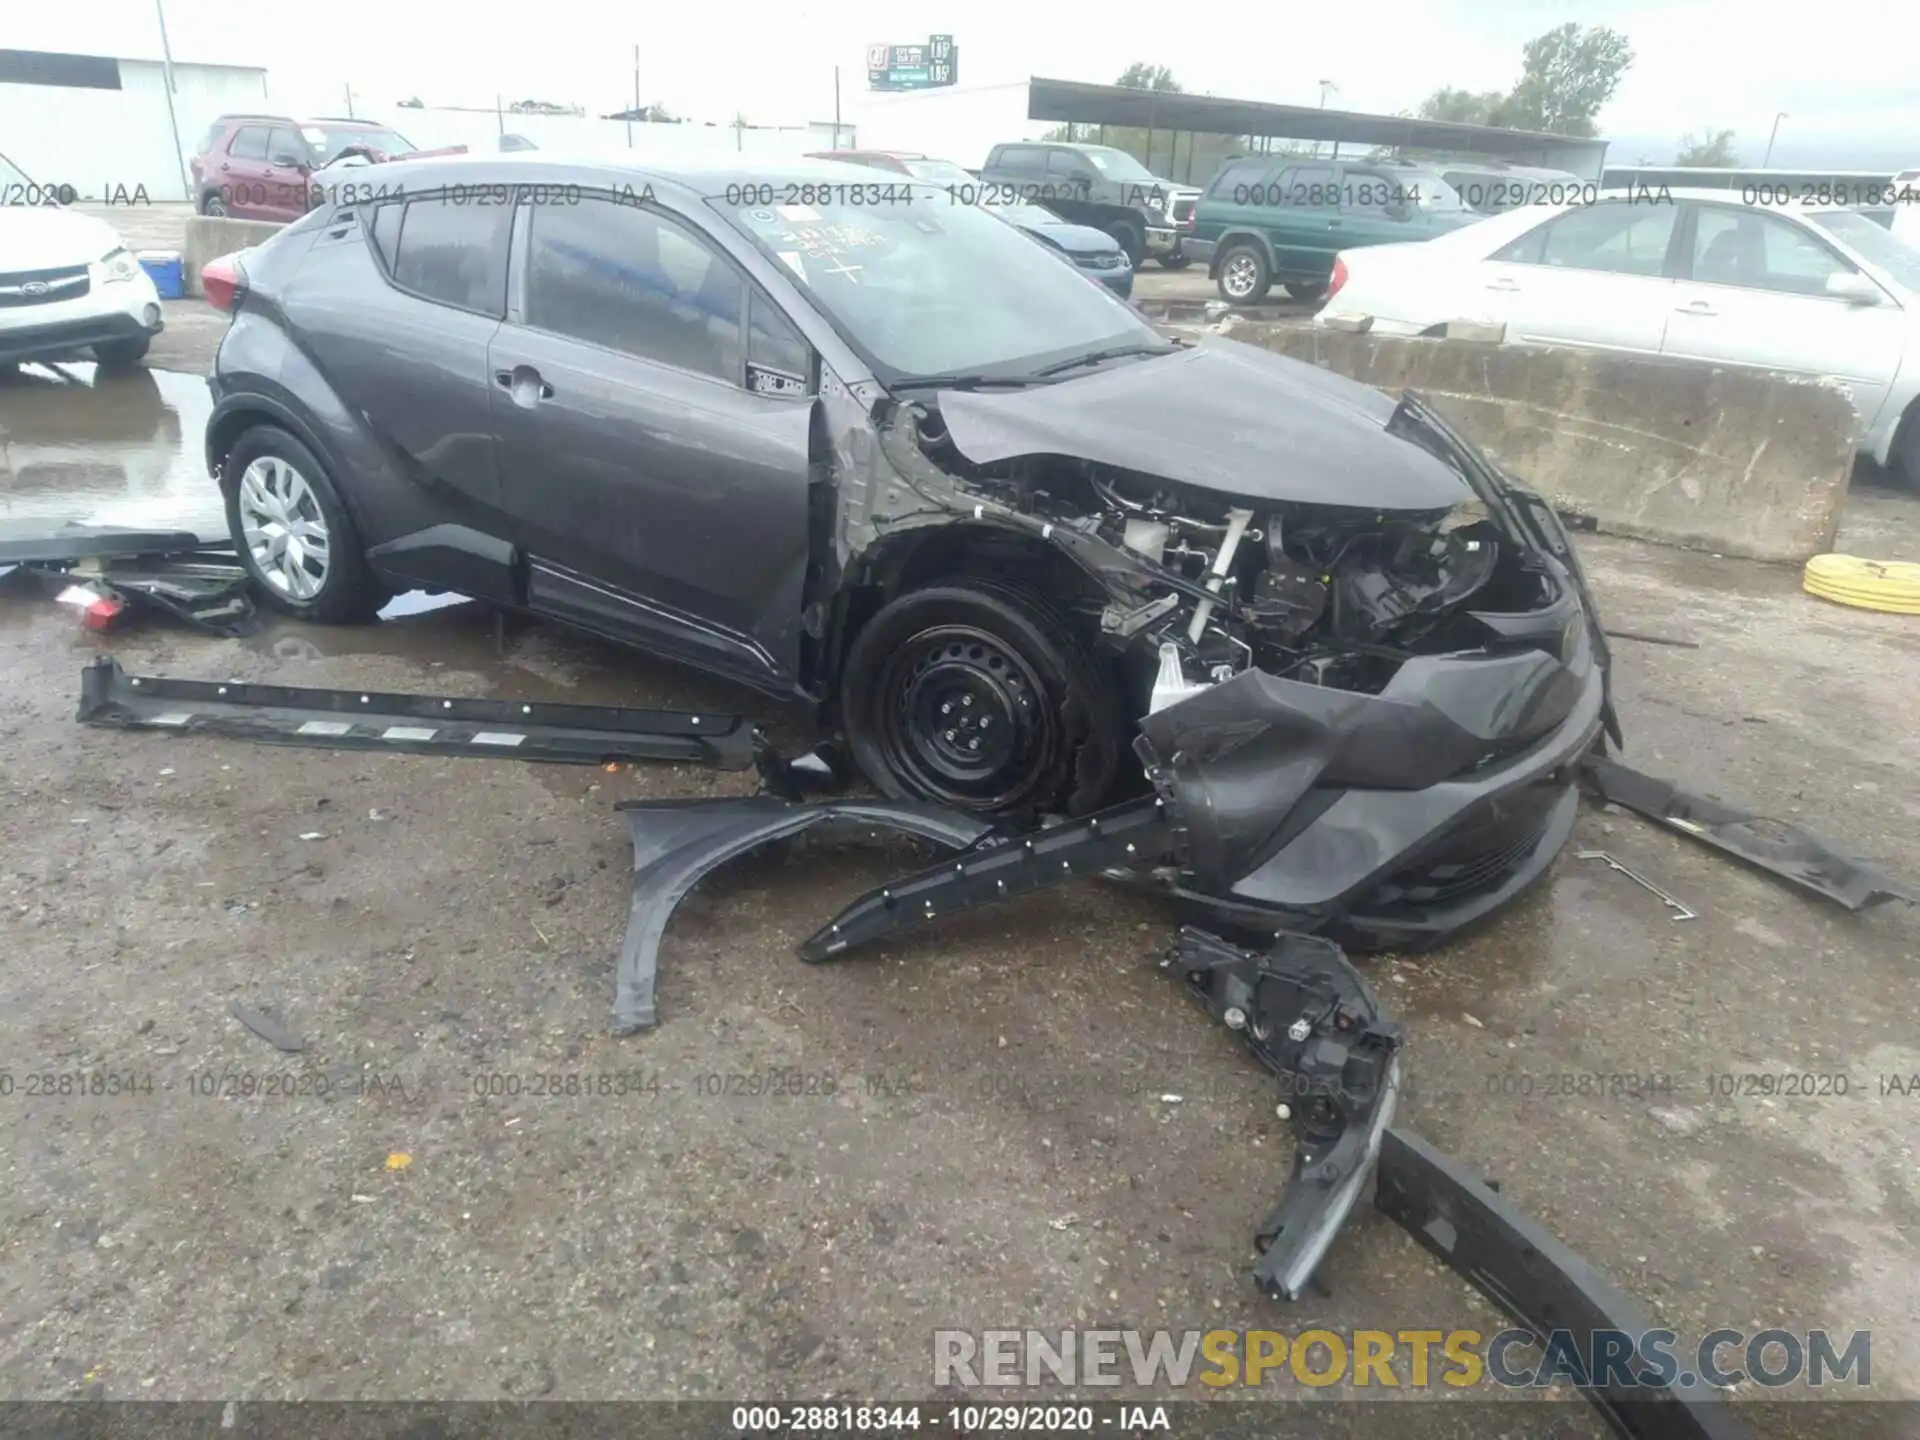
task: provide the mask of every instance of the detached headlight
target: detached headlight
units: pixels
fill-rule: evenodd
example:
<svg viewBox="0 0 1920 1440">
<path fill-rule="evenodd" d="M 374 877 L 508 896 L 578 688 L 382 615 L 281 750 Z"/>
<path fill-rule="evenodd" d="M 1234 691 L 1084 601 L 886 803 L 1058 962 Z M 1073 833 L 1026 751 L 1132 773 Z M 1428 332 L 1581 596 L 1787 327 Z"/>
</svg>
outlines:
<svg viewBox="0 0 1920 1440">
<path fill-rule="evenodd" d="M 103 282 L 130 281 L 140 272 L 140 266 L 132 254 L 123 248 L 117 247 L 100 260 L 104 272 Z"/>
</svg>

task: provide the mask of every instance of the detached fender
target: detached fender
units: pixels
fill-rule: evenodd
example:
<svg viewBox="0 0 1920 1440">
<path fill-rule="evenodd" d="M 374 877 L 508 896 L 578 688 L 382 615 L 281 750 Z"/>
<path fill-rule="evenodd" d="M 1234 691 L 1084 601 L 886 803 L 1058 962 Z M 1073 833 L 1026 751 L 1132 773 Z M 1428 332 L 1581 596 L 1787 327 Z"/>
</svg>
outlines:
<svg viewBox="0 0 1920 1440">
<path fill-rule="evenodd" d="M 660 942 L 677 906 L 703 878 L 730 861 L 764 845 L 828 822 L 883 827 L 959 849 L 968 848 L 993 828 L 980 818 L 939 806 L 909 802 L 842 800 L 810 805 L 761 795 L 720 799 L 639 801 L 624 805 L 634 851 L 634 885 L 628 925 L 617 970 L 613 1033 L 624 1036 L 657 1024 L 654 990 Z"/>
</svg>

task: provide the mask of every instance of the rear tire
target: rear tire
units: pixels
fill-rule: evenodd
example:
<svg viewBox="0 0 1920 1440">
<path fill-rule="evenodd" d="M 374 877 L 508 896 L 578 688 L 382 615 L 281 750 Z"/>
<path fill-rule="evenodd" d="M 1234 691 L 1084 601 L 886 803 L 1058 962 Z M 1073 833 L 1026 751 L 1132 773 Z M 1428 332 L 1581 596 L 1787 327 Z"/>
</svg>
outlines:
<svg viewBox="0 0 1920 1440">
<path fill-rule="evenodd" d="M 966 577 L 903 594 L 877 612 L 853 641 L 843 669 L 841 711 L 850 749 L 861 770 L 887 796 L 927 800 L 983 815 L 1017 817 L 1064 809 L 1077 814 L 1097 809 L 1113 794 L 1128 754 L 1129 727 L 1118 689 L 1060 613 L 1039 593 L 999 581 Z"/>
<path fill-rule="evenodd" d="M 113 373 L 123 372 L 134 368 L 146 355 L 150 347 L 150 336 L 141 336 L 97 344 L 92 348 L 96 362 L 101 369 Z"/>
<path fill-rule="evenodd" d="M 1230 304 L 1254 304 L 1265 298 L 1271 286 L 1271 274 L 1265 255 L 1257 245 L 1241 242 L 1230 246 L 1221 254 L 1217 277 L 1217 285 L 1222 298 Z"/>
<path fill-rule="evenodd" d="M 369 621 L 391 596 L 374 578 L 366 562 L 360 538 L 332 480 L 315 454 L 292 433 L 264 424 L 244 432 L 229 451 L 221 470 L 229 531 L 240 558 L 263 601 L 282 612 L 318 624 L 348 624 Z"/>
<path fill-rule="evenodd" d="M 205 216 L 216 218 L 228 218 L 229 212 L 225 201 L 218 191 L 210 190 L 203 194 L 200 201 L 200 213 Z"/>
<path fill-rule="evenodd" d="M 1289 296 L 1298 301 L 1315 301 L 1320 299 L 1326 294 L 1330 283 L 1324 280 L 1315 282 L 1285 282 L 1284 287 Z"/>
</svg>

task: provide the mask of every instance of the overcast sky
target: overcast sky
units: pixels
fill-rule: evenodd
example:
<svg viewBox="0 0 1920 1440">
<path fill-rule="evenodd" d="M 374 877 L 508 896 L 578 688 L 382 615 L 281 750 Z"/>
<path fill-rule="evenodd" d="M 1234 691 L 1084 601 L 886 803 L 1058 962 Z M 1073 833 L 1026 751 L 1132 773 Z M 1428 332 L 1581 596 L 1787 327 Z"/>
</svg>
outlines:
<svg viewBox="0 0 1920 1440">
<path fill-rule="evenodd" d="M 911 43 L 937 30 L 955 35 L 964 87 L 1044 76 L 1108 82 L 1135 59 L 1169 66 L 1186 89 L 1242 98 L 1318 104 L 1321 78 L 1336 84 L 1332 107 L 1388 112 L 1411 107 L 1439 84 L 1504 89 L 1516 76 L 1524 41 L 1564 21 L 1610 25 L 1628 35 L 1638 59 L 1600 121 L 1614 163 L 1669 159 L 1683 131 L 1733 128 L 1741 160 L 1757 165 L 1776 111 L 1784 111 L 1775 164 L 1920 164 L 1920 87 L 1911 79 L 1920 44 L 1920 4 L 1872 3 L 1810 13 L 1728 0 L 1593 0 L 1576 8 L 1546 0 L 1357 0 L 1339 6 L 1337 26 L 1268 8 L 1255 23 L 1220 24 L 1217 8 L 1142 5 L 1116 10 L 982 0 L 934 6 L 861 0 L 775 4 L 760 0 L 694 5 L 573 0 L 506 6 L 401 0 L 319 6 L 163 0 L 175 59 L 265 65 L 274 98 L 292 108 L 338 112 L 344 83 L 373 104 L 417 94 L 429 104 L 491 104 L 495 95 L 577 102 L 598 113 L 627 104 L 634 90 L 633 45 L 640 44 L 640 93 L 681 115 L 724 122 L 740 111 L 759 124 L 832 119 L 832 67 L 840 65 L 850 119 L 856 116 L 867 42 Z M 140 56 L 158 52 L 154 0 L 84 0 L 72 5 L 8 5 L 0 45 Z"/>
</svg>

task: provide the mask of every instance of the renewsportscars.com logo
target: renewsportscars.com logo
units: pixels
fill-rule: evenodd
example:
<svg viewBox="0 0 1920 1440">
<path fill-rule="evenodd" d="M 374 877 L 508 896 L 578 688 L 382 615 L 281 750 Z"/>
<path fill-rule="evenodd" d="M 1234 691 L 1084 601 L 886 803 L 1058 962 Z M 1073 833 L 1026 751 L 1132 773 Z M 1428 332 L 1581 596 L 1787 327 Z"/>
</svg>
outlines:
<svg viewBox="0 0 1920 1440">
<path fill-rule="evenodd" d="M 1673 1330 L 1596 1330 L 1585 1345 L 1571 1331 L 1555 1330 L 1542 1345 L 1529 1330 L 1511 1328 L 1488 1335 L 1472 1330 L 1237 1331 L 1039 1330 L 934 1331 L 933 1384 L 971 1388 L 1158 1386 L 1252 1387 L 1290 1379 L 1300 1385 L 1427 1389 L 1438 1384 L 1457 1389 L 1487 1384 L 1516 1389 L 1566 1384 L 1580 1388 L 1730 1387 L 1750 1382 L 1768 1388 L 1871 1383 L 1871 1331 L 1850 1331 L 1843 1343 L 1829 1331 L 1715 1329 L 1690 1346 Z"/>
</svg>

